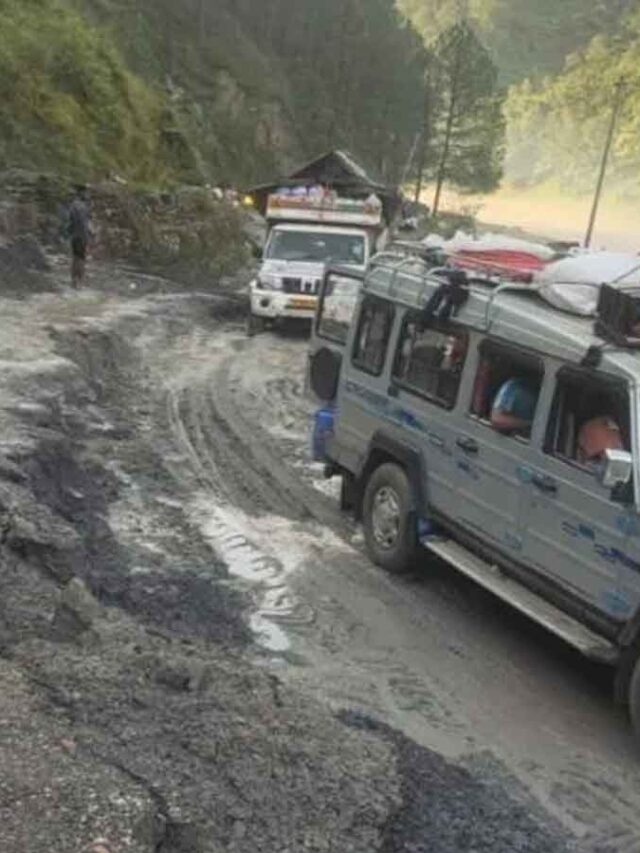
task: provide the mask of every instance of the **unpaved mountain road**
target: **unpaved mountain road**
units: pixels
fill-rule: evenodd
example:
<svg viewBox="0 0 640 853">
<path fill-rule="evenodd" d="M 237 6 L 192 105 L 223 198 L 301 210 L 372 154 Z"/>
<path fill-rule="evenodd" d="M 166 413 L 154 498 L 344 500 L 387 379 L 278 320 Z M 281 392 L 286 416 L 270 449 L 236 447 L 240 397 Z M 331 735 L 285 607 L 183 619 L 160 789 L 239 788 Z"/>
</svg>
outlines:
<svg viewBox="0 0 640 853">
<path fill-rule="evenodd" d="M 242 332 L 241 304 L 234 295 L 175 294 L 150 279 L 104 268 L 87 293 L 0 300 L 0 596 L 1 762 L 10 769 L 0 787 L 0 848 L 7 853 L 76 853 L 100 836 L 108 840 L 114 853 L 361 851 L 451 853 L 455 851 L 629 853 L 640 851 L 640 762 L 624 717 L 609 701 L 609 678 L 441 565 L 431 565 L 411 578 L 385 576 L 364 556 L 359 531 L 336 509 L 335 488 L 307 458 L 310 407 L 303 395 L 306 342 L 303 334 L 266 334 L 250 340 Z M 61 623 L 59 589 L 69 580 L 68 564 L 104 605 L 96 617 Z M 28 803 L 45 789 L 47 807 L 35 812 Z M 14 735 L 3 737 L 3 722 L 12 720 Z"/>
<path fill-rule="evenodd" d="M 362 552 L 357 534 L 338 513 L 335 495 L 327 504 L 321 472 L 308 462 L 310 407 L 302 396 L 307 342 L 299 336 L 269 334 L 247 341 L 230 333 L 228 345 L 235 353 L 218 358 L 196 344 L 196 361 L 209 364 L 208 390 L 215 416 L 200 423 L 213 444 L 222 430 L 232 434 L 244 452 L 238 452 L 242 467 L 258 466 L 283 482 L 295 481 L 285 496 L 295 495 L 296 504 L 324 523 L 320 529 L 312 525 L 245 532 L 249 543 L 286 563 L 291 551 L 303 551 L 293 572 L 282 571 L 287 600 L 312 612 L 313 618 L 286 626 L 290 645 L 289 664 L 272 663 L 275 670 L 341 708 L 356 708 L 388 722 L 419 743 L 469 764 L 500 761 L 564 824 L 580 837 L 580 850 L 640 851 L 640 761 L 624 715 L 610 703 L 610 674 L 591 665 L 443 565 L 431 565 L 409 580 L 389 577 L 371 565 Z M 268 623 L 282 624 L 278 614 L 266 614 Z"/>
</svg>

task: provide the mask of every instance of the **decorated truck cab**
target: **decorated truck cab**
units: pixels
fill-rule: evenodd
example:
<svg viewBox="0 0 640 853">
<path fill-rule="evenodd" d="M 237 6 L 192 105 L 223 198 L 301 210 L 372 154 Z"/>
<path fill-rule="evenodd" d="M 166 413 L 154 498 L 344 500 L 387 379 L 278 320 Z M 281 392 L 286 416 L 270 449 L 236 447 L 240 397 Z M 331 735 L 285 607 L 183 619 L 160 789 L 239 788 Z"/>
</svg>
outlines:
<svg viewBox="0 0 640 853">
<path fill-rule="evenodd" d="M 311 320 L 315 315 L 320 284 L 327 266 L 337 264 L 364 272 L 371 256 L 379 248 L 383 227 L 383 203 L 373 194 L 363 200 L 339 197 L 336 192 L 317 187 L 269 195 L 266 214 L 268 234 L 260 268 L 250 285 L 249 331 L 253 333 L 262 329 L 266 323 L 293 318 Z"/>
</svg>

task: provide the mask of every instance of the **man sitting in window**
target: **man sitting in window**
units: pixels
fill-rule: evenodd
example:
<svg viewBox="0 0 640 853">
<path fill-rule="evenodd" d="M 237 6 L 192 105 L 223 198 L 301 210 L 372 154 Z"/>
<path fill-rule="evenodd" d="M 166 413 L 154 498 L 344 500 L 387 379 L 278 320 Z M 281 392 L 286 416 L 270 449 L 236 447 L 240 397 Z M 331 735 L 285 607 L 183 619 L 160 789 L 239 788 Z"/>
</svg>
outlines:
<svg viewBox="0 0 640 853">
<path fill-rule="evenodd" d="M 526 379 L 514 377 L 506 381 L 500 388 L 493 402 L 491 413 L 491 423 L 494 429 L 502 433 L 529 436 L 534 418 L 538 395 L 538 390 L 533 387 Z"/>
<path fill-rule="evenodd" d="M 578 436 L 577 461 L 590 467 L 596 468 L 600 466 L 604 460 L 606 450 L 624 450 L 624 443 L 620 427 L 616 421 L 609 415 L 594 417 L 581 426 Z"/>
</svg>

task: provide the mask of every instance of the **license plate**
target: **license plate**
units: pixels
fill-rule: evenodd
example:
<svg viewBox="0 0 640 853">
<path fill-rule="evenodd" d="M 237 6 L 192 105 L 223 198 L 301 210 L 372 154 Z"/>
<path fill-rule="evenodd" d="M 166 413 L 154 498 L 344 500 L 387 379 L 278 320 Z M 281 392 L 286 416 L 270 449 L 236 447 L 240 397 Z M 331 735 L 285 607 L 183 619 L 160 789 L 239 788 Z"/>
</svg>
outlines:
<svg viewBox="0 0 640 853">
<path fill-rule="evenodd" d="M 315 310 L 317 303 L 317 298 L 313 296 L 301 296 L 290 299 L 287 307 L 292 310 Z"/>
</svg>

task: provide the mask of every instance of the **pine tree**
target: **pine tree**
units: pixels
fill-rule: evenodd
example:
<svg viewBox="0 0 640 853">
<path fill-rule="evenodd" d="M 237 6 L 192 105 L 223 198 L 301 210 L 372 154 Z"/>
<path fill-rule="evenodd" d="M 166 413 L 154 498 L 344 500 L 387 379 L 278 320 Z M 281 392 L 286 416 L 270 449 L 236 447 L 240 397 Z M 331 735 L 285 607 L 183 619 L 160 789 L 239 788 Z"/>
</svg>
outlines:
<svg viewBox="0 0 640 853">
<path fill-rule="evenodd" d="M 435 72 L 435 88 L 438 98 L 432 148 L 437 152 L 434 175 L 436 189 L 433 207 L 434 214 L 438 212 L 444 183 L 449 182 L 464 192 L 486 192 L 495 188 L 501 179 L 504 150 L 505 123 L 502 115 L 503 95 L 498 88 L 497 70 L 486 48 L 482 45 L 473 29 L 465 20 L 455 24 L 441 34 L 434 46 Z"/>
</svg>

